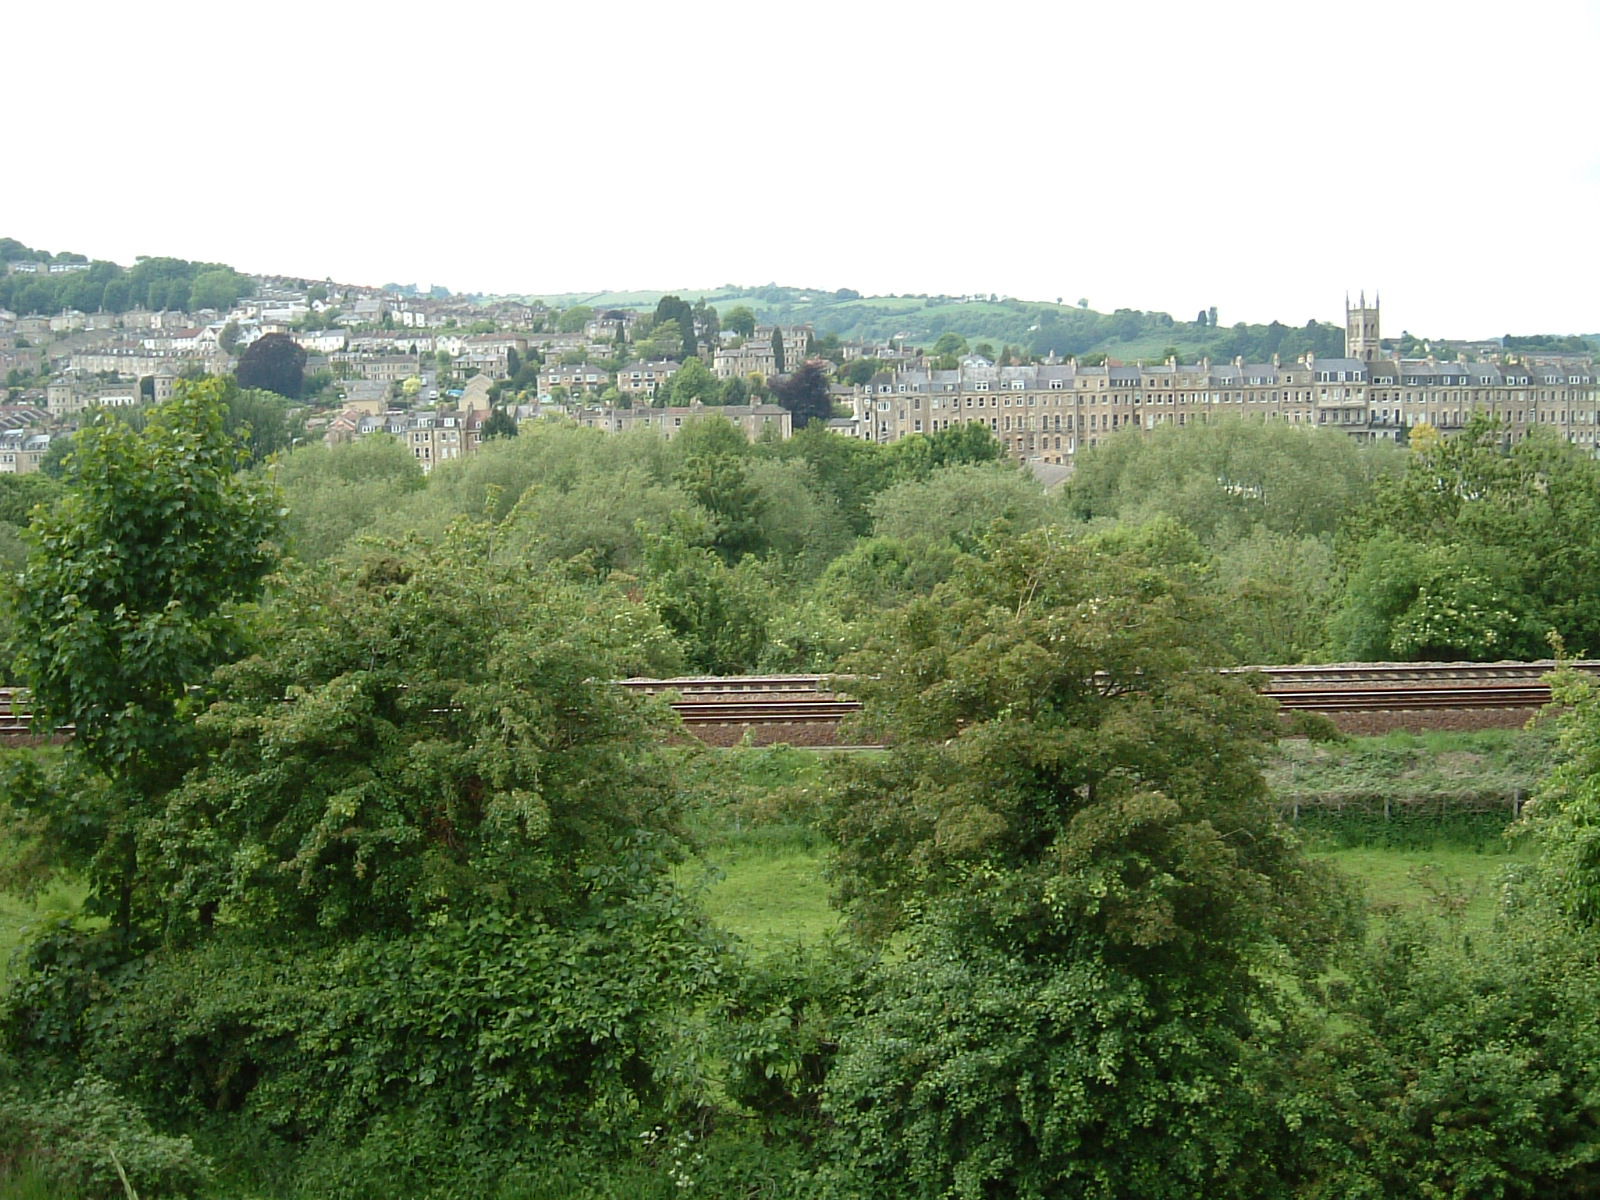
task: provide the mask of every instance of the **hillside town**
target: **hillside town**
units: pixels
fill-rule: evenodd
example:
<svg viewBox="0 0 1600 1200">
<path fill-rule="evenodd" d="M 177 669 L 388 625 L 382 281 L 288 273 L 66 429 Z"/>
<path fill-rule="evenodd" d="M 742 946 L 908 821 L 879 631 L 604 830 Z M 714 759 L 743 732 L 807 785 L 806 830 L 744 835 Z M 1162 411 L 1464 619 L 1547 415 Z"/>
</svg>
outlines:
<svg viewBox="0 0 1600 1200">
<path fill-rule="evenodd" d="M 475 451 L 496 408 L 518 423 L 562 419 L 611 433 L 649 427 L 668 437 L 696 416 L 718 412 L 753 438 L 787 438 L 802 423 L 770 385 L 808 363 L 825 380 L 831 430 L 882 443 L 975 421 L 989 429 L 1013 459 L 1057 479 L 1071 467 L 1075 453 L 1120 430 L 1205 422 L 1225 415 L 1337 428 L 1358 440 L 1403 440 L 1422 425 L 1448 435 L 1479 413 L 1498 418 L 1513 441 L 1542 425 L 1594 453 L 1600 401 L 1591 355 L 1514 352 L 1492 343 L 1450 356 L 1402 357 L 1397 343 L 1382 338 L 1378 301 L 1346 302 L 1344 354 L 1336 359 L 1307 353 L 1283 361 L 1119 361 L 1112 357 L 1035 356 L 947 337 L 925 351 L 900 342 L 844 341 L 805 325 L 757 325 L 749 308 L 676 303 L 674 314 L 492 299 L 255 277 L 253 292 L 226 309 L 77 311 L 24 315 L 0 308 L 0 374 L 7 388 L 0 409 L 0 473 L 35 472 L 90 411 L 164 400 L 180 378 L 232 373 L 249 346 L 270 334 L 291 339 L 304 353 L 304 434 L 334 444 L 381 433 L 404 441 L 424 470 Z M 4 263 L 7 274 L 34 275 L 86 270 L 85 263 L 17 260 Z"/>
</svg>

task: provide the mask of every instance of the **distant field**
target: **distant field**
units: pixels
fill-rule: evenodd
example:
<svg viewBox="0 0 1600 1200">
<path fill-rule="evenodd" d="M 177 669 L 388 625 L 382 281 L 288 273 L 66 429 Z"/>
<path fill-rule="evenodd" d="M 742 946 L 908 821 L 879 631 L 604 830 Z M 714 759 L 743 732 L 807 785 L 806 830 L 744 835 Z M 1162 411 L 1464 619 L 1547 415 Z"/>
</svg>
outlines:
<svg viewBox="0 0 1600 1200">
<path fill-rule="evenodd" d="M 828 904 L 830 886 L 825 876 L 827 853 L 820 849 L 751 850 L 728 853 L 715 863 L 703 897 L 711 918 L 757 950 L 773 949 L 797 941 L 812 944 L 839 926 L 839 914 Z M 1361 881 L 1371 904 L 1378 910 L 1460 918 L 1467 929 L 1485 928 L 1494 914 L 1497 878 L 1509 864 L 1527 861 L 1527 855 L 1489 853 L 1448 845 L 1425 850 L 1377 848 L 1345 849 L 1319 854 Z M 43 914 L 71 912 L 82 901 L 82 890 L 62 887 L 52 890 L 36 906 L 0 897 L 0 985 L 8 978 L 10 958 L 20 932 Z M 700 873 L 692 870 L 684 876 L 693 883 Z"/>
<path fill-rule="evenodd" d="M 632 291 L 583 294 L 548 295 L 536 297 L 530 295 L 527 299 L 542 299 L 552 307 L 564 308 L 580 304 L 595 308 L 616 308 L 653 309 L 664 295 L 673 295 L 692 304 L 704 298 L 720 295 L 723 289 L 669 289 L 665 291 Z"/>
</svg>

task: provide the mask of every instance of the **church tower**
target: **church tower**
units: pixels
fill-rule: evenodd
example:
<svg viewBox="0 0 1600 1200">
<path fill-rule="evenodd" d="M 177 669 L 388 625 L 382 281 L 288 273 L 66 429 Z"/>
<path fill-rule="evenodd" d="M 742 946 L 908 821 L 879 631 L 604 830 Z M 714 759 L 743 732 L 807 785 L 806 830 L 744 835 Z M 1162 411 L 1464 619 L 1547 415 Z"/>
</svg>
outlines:
<svg viewBox="0 0 1600 1200">
<path fill-rule="evenodd" d="M 1376 294 L 1372 305 L 1368 308 L 1363 290 L 1357 307 L 1352 308 L 1347 294 L 1346 305 L 1346 324 L 1345 357 L 1371 363 L 1380 357 L 1379 300 Z"/>
</svg>

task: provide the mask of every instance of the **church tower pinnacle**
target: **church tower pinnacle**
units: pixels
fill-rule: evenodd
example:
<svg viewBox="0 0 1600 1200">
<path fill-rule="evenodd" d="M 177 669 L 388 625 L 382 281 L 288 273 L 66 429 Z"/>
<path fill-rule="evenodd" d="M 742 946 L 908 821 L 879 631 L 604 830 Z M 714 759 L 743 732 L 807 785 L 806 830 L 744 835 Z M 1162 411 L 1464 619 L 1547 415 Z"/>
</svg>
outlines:
<svg viewBox="0 0 1600 1200">
<path fill-rule="evenodd" d="M 1367 305 L 1363 289 L 1357 307 L 1352 307 L 1347 294 L 1346 301 L 1346 320 L 1345 357 L 1370 363 L 1380 357 L 1379 300 L 1376 293 L 1372 306 Z"/>
</svg>

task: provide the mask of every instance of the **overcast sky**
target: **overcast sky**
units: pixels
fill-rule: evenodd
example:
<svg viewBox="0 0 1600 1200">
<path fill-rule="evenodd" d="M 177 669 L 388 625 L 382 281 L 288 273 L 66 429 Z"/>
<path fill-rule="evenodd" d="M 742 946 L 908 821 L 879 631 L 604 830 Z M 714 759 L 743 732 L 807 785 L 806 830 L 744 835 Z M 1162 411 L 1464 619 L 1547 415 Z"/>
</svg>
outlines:
<svg viewBox="0 0 1600 1200">
<path fill-rule="evenodd" d="M 143 253 L 222 261 L 248 271 L 530 294 L 775 283 L 876 293 L 986 293 L 1168 311 L 1183 319 L 1215 304 L 1222 322 L 1341 318 L 1345 292 L 1382 291 L 1385 333 L 1469 337 L 1538 332 L 1600 332 L 1600 93 L 1600 0 L 1294 3 L 1256 2 L 936 5 L 810 0 L 805 4 L 447 3 L 110 4 L 95 0 L 73 6 L 13 5 L 4 19 L 11 140 L 0 181 L 0 237 L 127 263 Z"/>
</svg>

